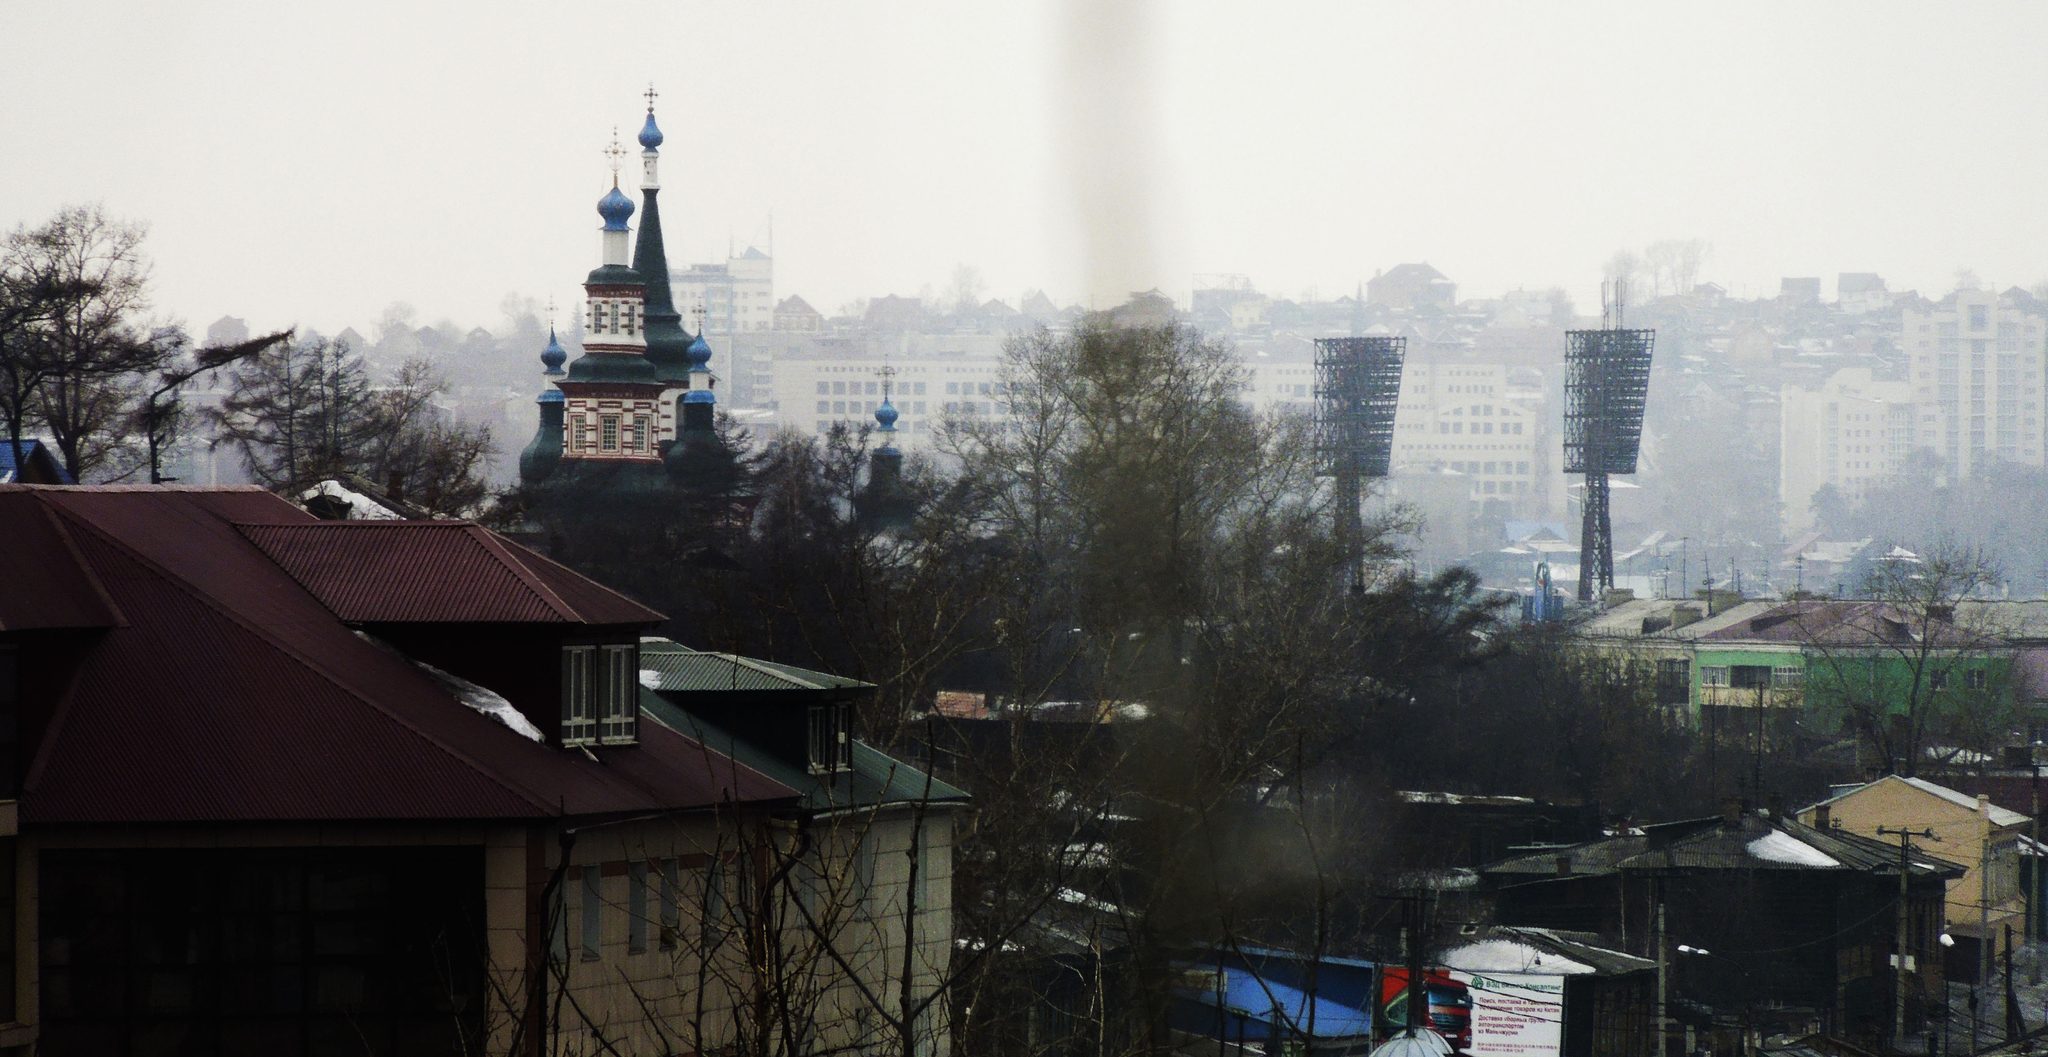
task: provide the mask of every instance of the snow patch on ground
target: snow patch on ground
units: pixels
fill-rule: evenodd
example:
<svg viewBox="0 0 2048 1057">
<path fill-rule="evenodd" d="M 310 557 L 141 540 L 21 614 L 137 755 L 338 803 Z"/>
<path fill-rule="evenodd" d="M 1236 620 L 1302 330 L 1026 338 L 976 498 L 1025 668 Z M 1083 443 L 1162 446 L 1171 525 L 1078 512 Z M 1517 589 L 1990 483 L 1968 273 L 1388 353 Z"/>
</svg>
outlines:
<svg viewBox="0 0 2048 1057">
<path fill-rule="evenodd" d="M 1795 838 L 1777 830 L 1773 830 L 1763 836 L 1749 842 L 1746 847 L 1750 855 L 1762 860 L 1800 866 L 1820 868 L 1835 868 L 1841 865 L 1837 860 Z"/>
<path fill-rule="evenodd" d="M 521 735 L 536 742 L 544 742 L 544 734 L 506 699 L 495 692 L 428 664 L 414 660 L 414 664 L 448 690 L 464 705 L 495 720 Z"/>
<path fill-rule="evenodd" d="M 1443 965 L 1466 972 L 1544 974 L 1589 974 L 1596 971 L 1594 967 L 1553 953 L 1548 953 L 1530 945 L 1502 939 L 1483 940 L 1453 949 L 1442 956 Z"/>
</svg>

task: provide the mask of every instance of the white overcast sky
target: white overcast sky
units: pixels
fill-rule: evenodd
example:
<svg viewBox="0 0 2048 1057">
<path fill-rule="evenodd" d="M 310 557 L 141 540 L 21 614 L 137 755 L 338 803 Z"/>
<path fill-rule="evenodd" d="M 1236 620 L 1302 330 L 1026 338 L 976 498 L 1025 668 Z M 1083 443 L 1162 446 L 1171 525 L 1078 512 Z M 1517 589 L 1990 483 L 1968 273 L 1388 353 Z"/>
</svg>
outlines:
<svg viewBox="0 0 2048 1057">
<path fill-rule="evenodd" d="M 1100 3 L 401 3 L 82 2 L 0 9 L 0 221 L 8 227 L 84 200 L 150 224 L 160 310 L 197 327 L 226 312 L 259 326 L 369 327 L 392 300 L 416 304 L 422 320 L 494 325 L 507 292 L 572 303 L 597 251 L 593 206 L 608 182 L 601 151 L 614 125 L 630 140 L 650 79 L 661 93 L 665 225 L 672 264 L 721 259 L 729 242 L 766 244 L 772 214 L 778 294 L 798 293 L 828 313 L 848 299 L 945 286 L 956 263 L 979 267 L 994 297 L 1042 286 L 1064 303 L 1154 284 L 1183 300 L 1197 273 L 1244 273 L 1267 292 L 1335 297 L 1383 267 L 1425 258 L 1459 282 L 1463 297 L 1558 284 L 1594 305 L 1601 264 L 1616 249 L 1679 236 L 1713 243 L 1703 276 L 1754 296 L 1786 276 L 1876 270 L 1898 289 L 1944 292 L 1962 265 L 2002 286 L 2048 279 L 2048 4 L 1622 4 L 1160 3 L 1111 18 Z"/>
</svg>

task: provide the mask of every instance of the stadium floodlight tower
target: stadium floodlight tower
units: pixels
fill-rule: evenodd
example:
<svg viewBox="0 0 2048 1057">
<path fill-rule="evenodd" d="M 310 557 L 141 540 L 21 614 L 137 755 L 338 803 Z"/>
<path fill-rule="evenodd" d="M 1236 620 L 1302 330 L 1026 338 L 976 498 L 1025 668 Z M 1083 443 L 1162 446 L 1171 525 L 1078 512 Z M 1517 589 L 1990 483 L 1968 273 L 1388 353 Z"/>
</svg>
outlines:
<svg viewBox="0 0 2048 1057">
<path fill-rule="evenodd" d="M 1613 587 L 1613 554 L 1609 505 L 1609 476 L 1636 472 L 1655 332 L 1650 329 L 1625 329 L 1621 323 L 1626 293 L 1625 280 L 1616 280 L 1610 287 L 1603 284 L 1603 328 L 1568 332 L 1564 426 L 1564 471 L 1584 474 L 1582 537 L 1578 591 L 1579 601 L 1589 601 Z"/>
<path fill-rule="evenodd" d="M 1315 344 L 1316 443 L 1320 472 L 1335 479 L 1337 528 L 1349 552 L 1347 564 L 1349 586 L 1356 589 L 1364 583 L 1359 563 L 1360 515 L 1364 478 L 1388 475 L 1394 423 L 1398 403 L 1405 352 L 1406 337 L 1376 336 L 1316 339 Z"/>
</svg>

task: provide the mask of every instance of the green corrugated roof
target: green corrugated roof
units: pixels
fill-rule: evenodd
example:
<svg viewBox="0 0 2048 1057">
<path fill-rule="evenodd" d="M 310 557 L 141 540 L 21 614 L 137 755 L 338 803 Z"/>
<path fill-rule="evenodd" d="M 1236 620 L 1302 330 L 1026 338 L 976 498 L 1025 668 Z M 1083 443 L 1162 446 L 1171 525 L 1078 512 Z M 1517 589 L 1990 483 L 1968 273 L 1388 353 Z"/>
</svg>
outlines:
<svg viewBox="0 0 2048 1057">
<path fill-rule="evenodd" d="M 874 684 L 792 666 L 729 654 L 693 650 L 664 638 L 642 638 L 640 657 L 641 668 L 658 672 L 661 680 L 654 689 L 673 692 L 871 689 Z"/>
<path fill-rule="evenodd" d="M 736 738 L 645 687 L 640 694 L 643 712 L 669 727 L 741 762 L 778 782 L 802 792 L 802 806 L 813 811 L 910 803 L 922 799 L 942 803 L 966 803 L 969 794 L 935 778 L 927 779 L 926 773 L 855 740 L 850 746 L 851 770 L 829 777 L 810 773 Z M 646 667 L 652 654 L 643 645 L 642 664 Z"/>
</svg>

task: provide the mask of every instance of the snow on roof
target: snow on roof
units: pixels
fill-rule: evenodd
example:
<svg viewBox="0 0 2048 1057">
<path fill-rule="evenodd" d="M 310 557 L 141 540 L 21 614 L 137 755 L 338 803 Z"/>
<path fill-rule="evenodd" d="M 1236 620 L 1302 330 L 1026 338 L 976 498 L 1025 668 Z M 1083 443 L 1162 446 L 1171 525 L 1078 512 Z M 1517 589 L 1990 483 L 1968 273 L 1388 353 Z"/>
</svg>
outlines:
<svg viewBox="0 0 2048 1057">
<path fill-rule="evenodd" d="M 1845 791 L 1812 806 L 1832 805 L 1883 782 L 1901 782 L 1913 788 L 1974 812 L 1979 805 L 1975 798 L 1961 792 L 1918 777 L 1911 778 L 1894 775 L 1889 775 L 1872 782 Z M 1991 823 L 2000 827 L 2020 825 L 2029 821 L 2027 815 L 1991 804 L 1988 808 Z"/>
<path fill-rule="evenodd" d="M 1407 803 L 1447 804 L 1451 805 L 1472 803 L 1499 806 L 1510 804 L 1535 804 L 1535 799 L 1527 797 L 1460 794 L 1444 792 L 1403 790 L 1395 792 L 1398 798 Z"/>
<path fill-rule="evenodd" d="M 325 496 L 342 500 L 351 507 L 350 520 L 404 520 L 399 514 L 365 495 L 350 489 L 333 479 L 326 479 L 299 495 L 299 501 L 303 503 L 317 496 Z"/>
<path fill-rule="evenodd" d="M 505 698 L 495 692 L 416 659 L 414 664 L 446 688 L 465 706 L 493 719 L 524 737 L 536 742 L 545 742 L 544 734 Z"/>
<path fill-rule="evenodd" d="M 1748 842 L 1746 848 L 1749 854 L 1759 859 L 1793 865 L 1826 869 L 1837 868 L 1842 865 L 1838 860 L 1780 830 L 1774 829 Z"/>
<path fill-rule="evenodd" d="M 1450 968 L 1467 972 L 1573 975 L 1595 973 L 1595 967 L 1552 953 L 1547 953 L 1531 945 L 1504 939 L 1487 939 L 1457 947 L 1443 954 L 1440 962 Z"/>
</svg>

